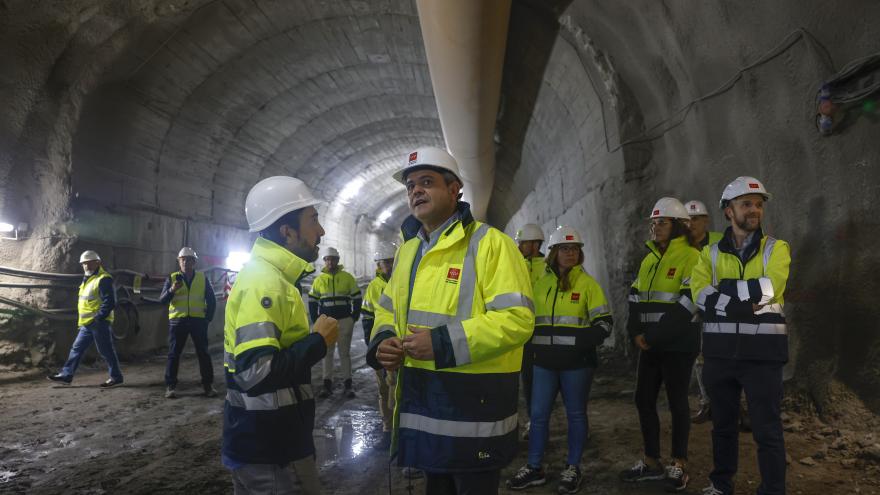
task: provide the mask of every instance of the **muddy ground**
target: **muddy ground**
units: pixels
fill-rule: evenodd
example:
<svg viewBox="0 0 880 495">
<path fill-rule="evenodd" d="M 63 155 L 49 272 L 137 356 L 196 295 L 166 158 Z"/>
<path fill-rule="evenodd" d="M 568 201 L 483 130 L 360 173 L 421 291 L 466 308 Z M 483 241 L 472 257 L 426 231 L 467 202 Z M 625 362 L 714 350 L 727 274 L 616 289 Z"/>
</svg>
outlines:
<svg viewBox="0 0 880 495">
<path fill-rule="evenodd" d="M 103 391 L 97 387 L 107 376 L 101 361 L 82 367 L 71 387 L 47 382 L 43 373 L 0 373 L 0 493 L 146 494 L 163 493 L 211 494 L 232 492 L 229 474 L 219 462 L 223 398 L 208 399 L 201 396 L 195 355 L 189 352 L 181 363 L 180 399 L 168 400 L 163 397 L 164 356 L 145 357 L 135 362 L 123 362 L 125 386 Z M 808 405 L 794 397 L 786 398 L 786 439 L 790 458 L 789 493 L 801 495 L 880 494 L 880 427 L 877 416 L 866 411 L 849 395 L 840 399 L 852 401 L 851 413 L 828 424 L 816 420 Z M 338 391 L 332 398 L 318 402 L 315 436 L 321 478 L 327 494 L 409 493 L 397 468 L 389 470 L 386 454 L 369 448 L 379 435 L 381 424 L 375 405 L 376 386 L 373 371 L 363 365 L 363 343 L 354 344 L 356 399 L 344 399 Z M 591 438 L 582 463 L 587 479 L 580 493 L 612 494 L 663 493 L 662 484 L 627 486 L 617 481 L 616 474 L 640 456 L 640 437 L 635 409 L 631 401 L 633 383 L 627 370 L 606 366 L 598 371 L 589 411 Z M 710 425 L 696 425 L 691 432 L 691 485 L 686 493 L 700 493 L 710 468 Z M 551 478 L 549 485 L 527 491 L 534 494 L 553 493 L 565 458 L 565 417 L 560 403 L 552 420 L 551 441 L 546 460 Z M 758 480 L 754 448 L 750 434 L 742 434 L 738 493 L 754 493 Z M 521 441 L 519 458 L 501 474 L 505 480 L 524 462 L 527 444 Z M 661 402 L 665 427 L 663 449 L 668 449 L 668 414 Z M 215 375 L 222 376 L 221 358 L 214 357 Z M 413 481 L 414 493 L 423 493 L 421 480 Z M 317 371 L 314 382 L 317 387 L 320 377 Z"/>
</svg>

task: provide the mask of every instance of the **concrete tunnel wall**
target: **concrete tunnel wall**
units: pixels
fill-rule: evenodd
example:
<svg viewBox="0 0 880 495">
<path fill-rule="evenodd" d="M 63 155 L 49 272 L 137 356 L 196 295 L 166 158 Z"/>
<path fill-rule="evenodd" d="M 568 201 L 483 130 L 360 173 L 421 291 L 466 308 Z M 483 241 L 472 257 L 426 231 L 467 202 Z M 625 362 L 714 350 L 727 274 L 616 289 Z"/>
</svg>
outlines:
<svg viewBox="0 0 880 495">
<path fill-rule="evenodd" d="M 4 69 L 0 104 L 6 109 L 0 136 L 0 213 L 33 226 L 29 241 L 0 241 L 1 264 L 41 270 L 75 272 L 79 250 L 97 246 L 113 267 L 163 273 L 171 270 L 186 224 L 191 245 L 208 256 L 225 257 L 231 246 L 249 246 L 242 208 L 247 189 L 260 178 L 281 173 L 299 176 L 330 202 L 320 209 L 327 235 L 322 245 L 340 248 L 344 263 L 361 276 L 372 271 L 368 254 L 379 240 L 393 239 L 406 210 L 402 188 L 388 176 L 411 147 L 443 144 L 414 5 L 412 1 L 137 1 L 106 4 L 92 0 L 19 2 L 0 4 L 0 64 Z M 858 116 L 835 136 L 820 138 L 813 125 L 816 86 L 832 72 L 818 48 L 802 39 L 769 62 L 746 72 L 730 91 L 695 106 L 677 127 L 650 142 L 615 147 L 671 115 L 693 98 L 714 89 L 799 27 L 805 27 L 829 50 L 836 67 L 878 50 L 880 4 L 858 1 L 841 10 L 826 2 L 747 2 L 734 5 L 696 5 L 687 1 L 621 3 L 589 0 L 520 0 L 513 3 L 496 137 L 498 166 L 488 221 L 510 233 L 527 220 L 539 223 L 548 234 L 559 223 L 573 224 L 587 236 L 587 268 L 606 287 L 618 318 L 614 346 L 624 351 L 625 290 L 635 274 L 647 234 L 646 212 L 660 195 L 700 199 L 713 208 L 724 184 L 739 174 L 759 176 L 775 195 L 767 210 L 767 231 L 792 243 L 793 263 L 787 299 L 793 360 L 786 371 L 827 411 L 834 412 L 829 394 L 843 382 L 880 411 L 880 337 L 873 304 L 878 260 L 871 247 L 877 237 L 871 206 L 880 180 L 876 114 Z M 27 317 L 15 317 L 0 326 L 0 361 L 7 364 L 67 353 L 70 326 Z M 143 334 L 122 346 L 136 353 L 161 346 L 165 337 L 161 310 L 156 310 Z M 69 293 L 11 290 L 3 293 L 49 307 L 70 306 Z M 358 178 L 365 182 L 358 194 L 344 202 L 338 196 L 348 183 Z M 387 208 L 393 216 L 378 227 L 374 221 Z M 714 226 L 721 229 L 723 217 L 713 209 Z"/>
</svg>

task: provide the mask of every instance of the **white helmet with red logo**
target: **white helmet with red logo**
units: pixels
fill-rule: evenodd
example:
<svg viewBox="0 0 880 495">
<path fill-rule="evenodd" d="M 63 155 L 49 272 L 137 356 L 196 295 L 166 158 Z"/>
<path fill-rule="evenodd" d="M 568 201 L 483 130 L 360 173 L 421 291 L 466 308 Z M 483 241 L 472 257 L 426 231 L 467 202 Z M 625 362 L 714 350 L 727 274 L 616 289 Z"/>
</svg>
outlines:
<svg viewBox="0 0 880 495">
<path fill-rule="evenodd" d="M 678 199 L 670 197 L 663 197 L 656 202 L 651 212 L 649 219 L 662 218 L 660 217 L 675 218 L 686 220 L 690 219 L 688 212 Z"/>
<path fill-rule="evenodd" d="M 542 230 L 538 225 L 532 223 L 524 224 L 521 229 L 517 230 L 514 240 L 517 242 L 538 240 L 543 242 L 545 239 Z"/>
<path fill-rule="evenodd" d="M 573 243 L 582 246 L 584 245 L 583 241 L 580 235 L 573 227 L 567 226 L 559 226 L 551 235 L 547 246 L 550 248 L 559 244 Z"/>
<path fill-rule="evenodd" d="M 694 216 L 709 215 L 708 211 L 704 203 L 700 201 L 696 200 L 691 200 L 684 205 L 687 212 L 689 216 L 693 217 Z"/>
<path fill-rule="evenodd" d="M 764 186 L 758 179 L 747 176 L 742 176 L 735 179 L 725 187 L 719 204 L 721 208 L 725 208 L 728 201 L 747 194 L 759 194 L 763 196 L 765 200 L 770 200 L 771 196 L 766 190 Z"/>
<path fill-rule="evenodd" d="M 394 172 L 393 178 L 399 182 L 405 185 L 405 176 L 412 170 L 418 168 L 431 168 L 451 172 L 462 183 L 457 162 L 454 157 L 445 150 L 435 147 L 421 147 L 410 153 L 407 158 L 406 164 L 400 169 Z"/>
</svg>

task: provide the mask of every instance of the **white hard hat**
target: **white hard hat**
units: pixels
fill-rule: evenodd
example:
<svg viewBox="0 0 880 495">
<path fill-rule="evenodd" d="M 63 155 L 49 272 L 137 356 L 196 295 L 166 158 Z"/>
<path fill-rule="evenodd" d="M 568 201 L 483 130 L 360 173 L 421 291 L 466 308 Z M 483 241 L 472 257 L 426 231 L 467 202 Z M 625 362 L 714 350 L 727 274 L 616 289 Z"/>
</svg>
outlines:
<svg viewBox="0 0 880 495">
<path fill-rule="evenodd" d="M 648 219 L 661 218 L 659 217 L 675 218 L 689 220 L 690 218 L 686 209 L 678 199 L 670 197 L 663 197 L 656 202 Z"/>
<path fill-rule="evenodd" d="M 393 243 L 385 243 L 380 245 L 378 249 L 374 254 L 373 260 L 377 262 L 381 260 L 393 259 L 395 256 L 397 248 Z"/>
<path fill-rule="evenodd" d="M 101 261 L 101 259 L 97 252 L 92 250 L 86 250 L 81 254 L 80 258 L 79 263 L 84 263 L 88 261 Z"/>
<path fill-rule="evenodd" d="M 709 215 L 708 211 L 704 203 L 700 201 L 696 200 L 691 200 L 684 204 L 687 213 L 691 216 Z"/>
<path fill-rule="evenodd" d="M 195 259 L 198 259 L 197 253 L 191 248 L 189 247 L 184 247 L 179 251 L 178 256 L 178 258 L 185 257 L 191 257 Z"/>
<path fill-rule="evenodd" d="M 454 157 L 445 150 L 435 147 L 421 147 L 410 153 L 404 166 L 393 174 L 393 178 L 399 182 L 405 185 L 405 175 L 412 169 L 425 167 L 444 170 L 453 173 L 461 183 L 461 177 L 457 162 Z"/>
<path fill-rule="evenodd" d="M 515 237 L 516 242 L 537 240 L 544 241 L 545 238 L 541 229 L 538 225 L 531 223 L 523 225 L 521 229 L 517 230 Z"/>
<path fill-rule="evenodd" d="M 735 179 L 725 187 L 719 205 L 722 209 L 728 201 L 747 194 L 761 194 L 765 200 L 770 200 L 771 196 L 766 190 L 764 186 L 758 179 L 747 176 L 742 176 Z"/>
<path fill-rule="evenodd" d="M 250 232 L 258 232 L 263 230 L 287 213 L 310 206 L 313 206 L 322 202 L 314 197 L 311 191 L 301 180 L 286 176 L 274 176 L 262 180 L 253 186 L 247 196 L 245 206 L 245 212 Z"/>
<path fill-rule="evenodd" d="M 583 240 L 577 230 L 569 226 L 559 226 L 550 236 L 548 247 L 549 248 L 559 244 L 574 243 L 583 246 Z"/>
<path fill-rule="evenodd" d="M 339 258 L 340 256 L 338 250 L 332 247 L 327 247 L 326 250 L 325 255 L 324 253 L 323 258 L 330 257 L 334 257 Z"/>
</svg>

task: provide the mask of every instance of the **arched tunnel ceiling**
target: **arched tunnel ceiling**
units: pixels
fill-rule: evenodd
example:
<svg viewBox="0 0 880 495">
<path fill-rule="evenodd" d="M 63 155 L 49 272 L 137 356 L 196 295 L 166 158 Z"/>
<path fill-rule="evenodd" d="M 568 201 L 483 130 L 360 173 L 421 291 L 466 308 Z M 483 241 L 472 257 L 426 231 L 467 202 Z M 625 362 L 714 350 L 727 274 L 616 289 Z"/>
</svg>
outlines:
<svg viewBox="0 0 880 495">
<path fill-rule="evenodd" d="M 352 180 L 363 179 L 363 188 L 345 206 L 349 211 L 375 218 L 387 208 L 400 215 L 405 204 L 401 186 L 389 176 L 409 150 L 420 145 L 440 145 L 443 141 L 424 53 L 414 2 L 224 0 L 206 3 L 171 25 L 156 25 L 161 34 L 148 30 L 105 70 L 102 83 L 87 99 L 74 149 L 73 186 L 81 198 L 132 206 L 225 225 L 244 226 L 243 205 L 248 188 L 262 177 L 281 174 L 298 176 L 331 203 Z"/>
</svg>

